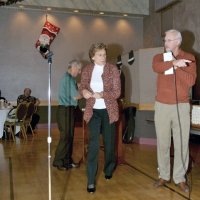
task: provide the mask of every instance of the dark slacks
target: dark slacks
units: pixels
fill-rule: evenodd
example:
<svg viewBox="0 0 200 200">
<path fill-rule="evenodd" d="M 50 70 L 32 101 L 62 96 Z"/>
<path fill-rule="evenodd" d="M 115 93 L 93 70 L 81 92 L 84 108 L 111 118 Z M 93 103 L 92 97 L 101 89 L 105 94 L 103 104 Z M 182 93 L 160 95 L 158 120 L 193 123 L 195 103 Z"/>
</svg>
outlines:
<svg viewBox="0 0 200 200">
<path fill-rule="evenodd" d="M 74 134 L 74 117 L 75 107 L 73 106 L 58 106 L 57 115 L 57 120 L 58 128 L 60 133 L 60 137 L 55 154 L 55 157 L 53 163 L 54 165 L 59 166 L 67 165 L 71 163 L 72 163 L 73 142 Z"/>
<path fill-rule="evenodd" d="M 35 112 L 32 116 L 32 120 L 31 123 L 30 123 L 33 130 L 37 127 L 36 126 L 38 123 L 40 119 L 40 116 L 36 113 Z"/>
<path fill-rule="evenodd" d="M 98 167 L 98 161 L 99 143 L 99 139 L 100 133 L 102 133 L 104 146 L 104 171 L 105 175 L 110 176 L 111 176 L 114 170 L 116 165 L 115 144 L 115 123 L 110 124 L 109 121 L 109 117 L 106 109 L 93 109 L 93 115 L 91 119 L 88 124 L 89 130 L 89 139 L 87 164 L 87 168 L 88 184 L 93 184 L 95 183 L 95 179 Z"/>
</svg>

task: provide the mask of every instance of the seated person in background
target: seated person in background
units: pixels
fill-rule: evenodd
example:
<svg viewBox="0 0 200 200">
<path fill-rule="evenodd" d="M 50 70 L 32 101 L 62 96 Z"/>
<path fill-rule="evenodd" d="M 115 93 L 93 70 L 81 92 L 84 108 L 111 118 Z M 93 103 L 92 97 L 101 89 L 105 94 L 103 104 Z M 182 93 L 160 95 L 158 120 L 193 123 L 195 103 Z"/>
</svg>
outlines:
<svg viewBox="0 0 200 200">
<path fill-rule="evenodd" d="M 4 102 L 7 102 L 6 98 L 1 96 L 1 89 L 0 91 L 0 100 L 4 100 Z"/>
<path fill-rule="evenodd" d="M 6 100 L 4 97 L 0 97 L 0 101 L 1 100 L 7 101 Z"/>
<path fill-rule="evenodd" d="M 34 103 L 36 107 L 40 104 L 40 100 L 39 99 L 32 96 L 31 95 L 31 89 L 29 88 L 25 88 L 24 90 L 24 94 L 20 95 L 17 100 L 17 106 L 19 103 L 26 102 L 30 102 Z M 34 113 L 32 116 L 31 126 L 33 130 L 34 130 L 39 121 L 40 117 L 37 113 Z M 27 133 L 31 133 L 30 127 L 29 129 L 28 127 Z"/>
<path fill-rule="evenodd" d="M 0 97 L 0 108 L 5 107 L 5 104 L 7 104 L 7 100 L 3 97 Z"/>
</svg>

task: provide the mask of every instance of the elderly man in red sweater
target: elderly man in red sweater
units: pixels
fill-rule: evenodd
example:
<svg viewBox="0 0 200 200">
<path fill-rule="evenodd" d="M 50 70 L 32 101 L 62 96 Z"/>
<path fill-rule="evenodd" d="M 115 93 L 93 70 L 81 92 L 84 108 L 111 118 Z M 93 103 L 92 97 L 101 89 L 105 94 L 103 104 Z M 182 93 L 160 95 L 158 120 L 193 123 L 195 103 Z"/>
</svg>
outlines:
<svg viewBox="0 0 200 200">
<path fill-rule="evenodd" d="M 188 146 L 190 127 L 190 112 L 189 95 L 191 87 L 195 84 L 196 76 L 196 62 L 194 57 L 192 54 L 184 52 L 180 47 L 182 41 L 182 37 L 180 32 L 176 30 L 169 30 L 165 32 L 164 44 L 165 50 L 167 53 L 155 55 L 154 57 L 152 66 L 155 73 L 157 73 L 157 92 L 155 106 L 155 124 L 157 139 L 157 155 L 158 163 L 159 179 L 155 182 L 154 186 L 159 187 L 164 185 L 170 181 L 170 156 L 171 136 L 173 137 L 174 149 L 174 155 L 173 178 L 174 182 L 178 185 L 183 192 L 188 192 L 189 188 L 187 184 L 185 175 L 187 171 L 189 159 L 189 150 Z"/>
</svg>

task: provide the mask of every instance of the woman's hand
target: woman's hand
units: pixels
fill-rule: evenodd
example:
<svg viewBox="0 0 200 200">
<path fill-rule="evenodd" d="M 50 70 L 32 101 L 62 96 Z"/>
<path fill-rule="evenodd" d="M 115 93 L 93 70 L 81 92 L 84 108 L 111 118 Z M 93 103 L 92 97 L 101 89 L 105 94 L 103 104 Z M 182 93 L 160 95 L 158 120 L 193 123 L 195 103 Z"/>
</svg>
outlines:
<svg viewBox="0 0 200 200">
<path fill-rule="evenodd" d="M 98 99 L 103 98 L 103 92 L 95 92 L 93 95 L 94 98 Z"/>
<path fill-rule="evenodd" d="M 93 94 L 89 91 L 86 89 L 85 88 L 82 92 L 83 96 L 85 99 L 89 99 L 89 98 L 93 97 Z"/>
</svg>

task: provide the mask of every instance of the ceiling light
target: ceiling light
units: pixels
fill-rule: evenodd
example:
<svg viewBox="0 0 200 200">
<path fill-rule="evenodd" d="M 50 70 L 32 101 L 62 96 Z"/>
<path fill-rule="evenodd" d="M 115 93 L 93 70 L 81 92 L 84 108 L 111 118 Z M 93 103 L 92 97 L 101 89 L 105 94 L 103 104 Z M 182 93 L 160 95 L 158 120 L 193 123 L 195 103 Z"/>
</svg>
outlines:
<svg viewBox="0 0 200 200">
<path fill-rule="evenodd" d="M 45 10 L 49 11 L 53 9 L 52 8 L 49 7 Z"/>
<path fill-rule="evenodd" d="M 80 11 L 78 10 L 74 10 L 75 13 L 78 13 Z"/>
<path fill-rule="evenodd" d="M 129 16 L 127 14 L 123 14 L 124 18 L 125 17 Z"/>
<path fill-rule="evenodd" d="M 103 12 L 98 13 L 101 15 L 102 15 L 105 13 Z"/>
</svg>

